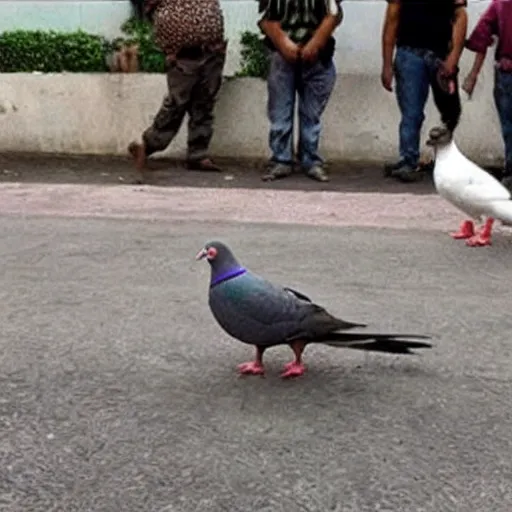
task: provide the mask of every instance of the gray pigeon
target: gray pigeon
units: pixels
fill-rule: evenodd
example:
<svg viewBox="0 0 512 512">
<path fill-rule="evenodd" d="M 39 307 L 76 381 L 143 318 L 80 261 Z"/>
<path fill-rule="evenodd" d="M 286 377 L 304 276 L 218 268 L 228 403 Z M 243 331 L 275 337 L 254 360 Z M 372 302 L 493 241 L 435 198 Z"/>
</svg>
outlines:
<svg viewBox="0 0 512 512">
<path fill-rule="evenodd" d="M 286 365 L 282 374 L 283 378 L 301 376 L 305 370 L 302 360 L 302 353 L 307 344 L 314 343 L 321 343 L 337 347 L 397 354 L 412 354 L 410 349 L 431 348 L 431 344 L 410 340 L 406 338 L 431 339 L 427 336 L 419 335 L 381 334 L 358 332 L 343 332 L 359 327 L 366 327 L 366 325 L 344 321 L 331 315 L 322 307 L 312 302 L 307 296 L 290 288 L 277 286 L 244 268 L 225 244 L 215 241 L 207 244 L 196 256 L 197 260 L 206 259 L 212 268 L 209 291 L 209 305 L 213 315 L 221 327 L 231 336 L 245 343 L 256 346 L 256 360 L 239 365 L 240 374 L 260 375 L 264 374 L 263 353 L 269 347 L 285 344 L 291 346 L 296 358 Z"/>
</svg>

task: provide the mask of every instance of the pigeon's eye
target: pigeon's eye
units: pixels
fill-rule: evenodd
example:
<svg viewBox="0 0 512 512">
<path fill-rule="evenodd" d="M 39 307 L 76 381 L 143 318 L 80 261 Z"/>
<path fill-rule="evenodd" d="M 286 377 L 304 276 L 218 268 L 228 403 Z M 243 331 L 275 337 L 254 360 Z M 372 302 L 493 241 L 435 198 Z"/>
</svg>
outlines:
<svg viewBox="0 0 512 512">
<path fill-rule="evenodd" d="M 207 251 L 207 257 L 209 260 L 213 260 L 217 255 L 217 250 L 213 247 L 209 247 Z"/>
</svg>

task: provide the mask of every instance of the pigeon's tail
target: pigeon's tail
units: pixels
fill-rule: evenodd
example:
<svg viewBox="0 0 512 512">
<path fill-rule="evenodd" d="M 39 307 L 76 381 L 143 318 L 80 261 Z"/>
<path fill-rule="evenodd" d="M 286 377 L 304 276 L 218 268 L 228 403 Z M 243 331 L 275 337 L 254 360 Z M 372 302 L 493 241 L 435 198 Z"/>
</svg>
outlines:
<svg viewBox="0 0 512 512">
<path fill-rule="evenodd" d="M 430 337 L 424 335 L 360 333 L 342 333 L 334 332 L 322 339 L 315 339 L 315 342 L 323 343 L 330 346 L 342 348 L 347 348 L 366 351 L 390 353 L 395 354 L 413 354 L 412 349 L 432 348 L 431 343 L 416 341 L 412 341 L 411 338 L 416 339 L 430 339 Z"/>
<path fill-rule="evenodd" d="M 499 200 L 501 201 L 495 200 L 497 201 L 492 201 L 491 205 L 492 209 L 492 213 L 496 219 L 499 219 L 503 224 L 508 226 L 512 226 L 512 200 Z"/>
</svg>

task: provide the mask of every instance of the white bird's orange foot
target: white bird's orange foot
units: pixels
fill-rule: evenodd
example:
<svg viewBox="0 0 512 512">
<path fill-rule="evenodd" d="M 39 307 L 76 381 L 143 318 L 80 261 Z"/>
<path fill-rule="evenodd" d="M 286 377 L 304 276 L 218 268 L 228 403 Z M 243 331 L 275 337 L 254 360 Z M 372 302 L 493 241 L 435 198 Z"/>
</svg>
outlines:
<svg viewBox="0 0 512 512">
<path fill-rule="evenodd" d="M 492 245 L 491 238 L 491 233 L 494 221 L 494 218 L 488 218 L 485 224 L 481 230 L 477 233 L 471 237 L 466 240 L 466 245 L 473 247 L 477 247 L 486 246 Z"/>
<path fill-rule="evenodd" d="M 470 239 L 470 238 L 475 236 L 475 232 L 474 225 L 473 221 L 469 220 L 465 220 L 461 225 L 459 231 L 451 234 L 452 238 L 457 239 Z"/>
<path fill-rule="evenodd" d="M 466 244 L 467 245 L 473 247 L 479 247 L 483 246 L 492 245 L 492 243 L 489 235 L 486 236 L 481 233 L 479 233 L 474 236 L 467 239 Z"/>
</svg>

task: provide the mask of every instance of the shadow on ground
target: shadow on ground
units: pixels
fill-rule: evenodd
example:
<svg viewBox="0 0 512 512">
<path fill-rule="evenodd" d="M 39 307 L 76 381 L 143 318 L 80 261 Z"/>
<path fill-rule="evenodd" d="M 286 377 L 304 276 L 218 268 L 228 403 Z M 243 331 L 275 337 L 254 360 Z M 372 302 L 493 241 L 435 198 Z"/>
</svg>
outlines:
<svg viewBox="0 0 512 512">
<path fill-rule="evenodd" d="M 434 193 L 431 175 L 427 174 L 422 182 L 405 184 L 383 177 L 382 168 L 378 163 L 349 163 L 331 162 L 327 166 L 331 176 L 330 183 L 318 183 L 298 173 L 286 179 L 270 183 L 261 181 L 260 177 L 266 164 L 261 161 L 216 160 L 224 169 L 224 173 L 206 173 L 186 170 L 181 162 L 170 160 L 152 160 L 149 165 L 150 170 L 144 174 L 144 183 L 155 186 L 168 187 L 253 188 L 267 188 L 281 190 L 320 190 L 340 192 L 371 192 L 394 193 L 429 194 Z M 13 182 L 30 182 L 35 183 L 129 185 L 134 184 L 139 177 L 129 159 L 93 156 L 17 155 L 4 155 L 0 157 L 0 183 Z"/>
</svg>

